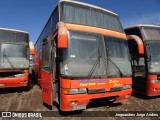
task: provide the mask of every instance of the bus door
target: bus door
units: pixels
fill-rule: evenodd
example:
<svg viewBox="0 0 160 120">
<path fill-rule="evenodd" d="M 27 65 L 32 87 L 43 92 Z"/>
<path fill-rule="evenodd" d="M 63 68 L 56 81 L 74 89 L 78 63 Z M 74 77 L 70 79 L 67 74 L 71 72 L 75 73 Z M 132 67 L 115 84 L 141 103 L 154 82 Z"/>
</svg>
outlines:
<svg viewBox="0 0 160 120">
<path fill-rule="evenodd" d="M 138 50 L 137 52 L 138 48 L 136 47 L 138 47 L 136 42 L 134 41 L 129 41 L 129 48 L 131 56 L 132 69 L 133 75 L 133 80 L 132 78 L 133 82 L 132 80 L 133 84 L 133 91 L 135 91 L 141 93 L 145 93 L 146 83 L 146 70 L 145 59 L 144 55 L 142 55 L 138 54 Z"/>
<path fill-rule="evenodd" d="M 135 63 L 134 70 L 135 71 L 133 81 L 133 90 L 138 91 L 141 93 L 145 93 L 147 79 L 146 74 L 145 60 L 144 57 L 140 57 L 139 56 L 138 61 L 135 62 L 134 60 Z"/>
<path fill-rule="evenodd" d="M 57 53 L 56 46 L 56 40 L 53 40 L 51 44 L 51 72 L 52 76 L 53 90 L 53 94 L 52 92 L 53 96 L 53 99 L 54 97 L 53 101 L 57 101 L 58 103 L 58 91 L 59 93 L 58 86 L 58 79 L 55 78 L 58 78 L 56 72 L 57 74 L 56 69 L 56 59 L 57 61 L 56 56 L 56 51 Z"/>
<path fill-rule="evenodd" d="M 43 40 L 42 51 L 42 66 L 41 71 L 42 87 L 41 85 L 42 89 L 42 98 L 43 102 L 47 104 L 48 105 L 52 106 L 53 98 L 53 84 L 52 77 L 51 62 L 51 41 L 47 39 L 45 39 Z"/>
</svg>

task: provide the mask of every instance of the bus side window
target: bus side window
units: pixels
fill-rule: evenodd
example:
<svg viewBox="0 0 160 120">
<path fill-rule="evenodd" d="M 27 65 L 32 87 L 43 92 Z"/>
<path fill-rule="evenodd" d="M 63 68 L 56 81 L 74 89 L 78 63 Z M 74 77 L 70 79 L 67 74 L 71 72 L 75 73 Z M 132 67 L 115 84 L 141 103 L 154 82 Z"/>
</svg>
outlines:
<svg viewBox="0 0 160 120">
<path fill-rule="evenodd" d="M 135 76 L 138 76 L 145 77 L 146 72 L 144 71 L 146 71 L 145 68 L 145 62 L 144 57 L 140 56 L 142 57 L 138 57 L 138 60 L 133 62 L 135 62 Z"/>
<path fill-rule="evenodd" d="M 49 41 L 45 41 L 44 39 L 42 49 L 42 69 L 46 71 L 46 72 L 50 72 L 50 42 Z"/>
<path fill-rule="evenodd" d="M 52 69 L 55 69 L 56 67 L 56 45 L 55 41 L 56 41 L 55 39 L 52 43 L 51 56 L 51 65 Z"/>
</svg>

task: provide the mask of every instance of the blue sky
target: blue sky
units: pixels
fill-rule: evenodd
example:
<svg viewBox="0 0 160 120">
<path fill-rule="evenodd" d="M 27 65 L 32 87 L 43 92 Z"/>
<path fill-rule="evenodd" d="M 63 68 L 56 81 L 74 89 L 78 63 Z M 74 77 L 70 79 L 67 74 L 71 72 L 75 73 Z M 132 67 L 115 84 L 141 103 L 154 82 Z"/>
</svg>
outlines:
<svg viewBox="0 0 160 120">
<path fill-rule="evenodd" d="M 30 39 L 35 43 L 45 24 L 52 11 L 56 4 L 57 4 L 58 0 L 0 0 L 0 27 L 10 28 L 24 30 L 29 32 L 30 34 Z M 118 14 L 122 23 L 124 27 L 131 25 L 138 24 L 156 24 L 160 25 L 160 0 L 78 0 L 80 1 L 99 6 L 112 11 Z"/>
</svg>

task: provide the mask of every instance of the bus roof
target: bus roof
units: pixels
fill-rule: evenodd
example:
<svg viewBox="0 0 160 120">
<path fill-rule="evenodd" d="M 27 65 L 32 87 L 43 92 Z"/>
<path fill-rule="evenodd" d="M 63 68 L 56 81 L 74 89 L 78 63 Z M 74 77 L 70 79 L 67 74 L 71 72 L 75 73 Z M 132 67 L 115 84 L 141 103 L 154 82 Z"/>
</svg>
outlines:
<svg viewBox="0 0 160 120">
<path fill-rule="evenodd" d="M 117 14 L 106 9 L 99 7 L 89 4 L 77 1 L 71 0 L 59 0 L 59 1 L 54 8 L 52 12 L 53 12 L 60 3 L 63 2 L 76 3 L 77 4 L 86 6 L 91 7 L 97 9 L 102 10 L 116 16 L 119 16 Z M 48 23 L 46 23 L 38 38 L 39 39 L 46 25 Z M 50 20 L 48 18 L 47 22 Z M 37 40 L 35 44 L 39 41 Z M 53 14 L 51 12 L 51 15 L 50 16 Z M 49 17 L 49 18 L 50 18 L 51 17 Z"/>
<path fill-rule="evenodd" d="M 137 25 L 129 26 L 123 29 L 127 29 L 137 27 L 156 27 L 160 28 L 160 25 L 155 25 L 143 24 L 139 24 Z"/>
<path fill-rule="evenodd" d="M 77 4 L 86 6 L 91 7 L 96 9 L 103 10 L 104 11 L 112 14 L 118 16 L 117 14 L 113 12 L 103 8 L 89 4 L 77 1 L 71 0 L 60 0 L 60 3 L 64 1 L 66 2 L 75 3 Z"/>
<path fill-rule="evenodd" d="M 28 32 L 20 30 L 13 29 L 7 28 L 0 28 L 0 30 L 4 30 L 11 31 L 19 32 L 28 34 Z"/>
</svg>

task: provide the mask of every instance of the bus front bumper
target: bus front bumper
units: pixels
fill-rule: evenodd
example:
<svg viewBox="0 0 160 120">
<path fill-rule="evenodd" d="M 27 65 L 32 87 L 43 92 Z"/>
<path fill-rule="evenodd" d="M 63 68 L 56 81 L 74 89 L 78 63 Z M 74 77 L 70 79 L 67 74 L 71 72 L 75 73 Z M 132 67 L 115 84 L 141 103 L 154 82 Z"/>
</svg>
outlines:
<svg viewBox="0 0 160 120">
<path fill-rule="evenodd" d="M 126 101 L 130 98 L 132 91 L 132 89 L 127 89 L 125 90 L 124 90 L 116 92 L 108 92 L 104 93 L 92 94 L 84 94 L 68 95 L 62 95 L 62 97 L 60 101 L 60 109 L 63 111 L 70 111 L 79 110 L 86 109 L 87 106 L 90 101 L 94 99 L 104 98 L 104 99 L 113 101 L 113 103 L 117 103 L 121 102 Z"/>
<path fill-rule="evenodd" d="M 159 96 L 160 94 L 160 84 L 153 83 L 149 82 L 147 87 L 146 88 L 146 95 L 149 96 Z"/>
<path fill-rule="evenodd" d="M 23 76 L 25 77 L 14 77 L 10 78 L 12 77 L 8 78 L 0 78 L 0 88 L 4 88 L 17 87 L 23 87 L 28 86 L 28 76 Z"/>
</svg>

